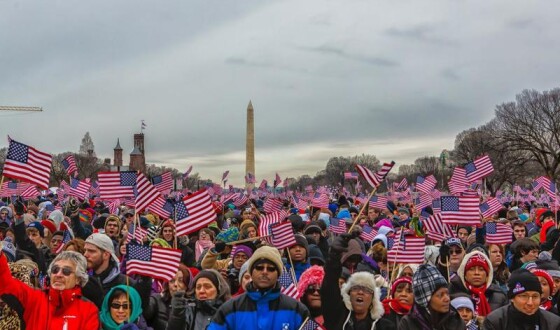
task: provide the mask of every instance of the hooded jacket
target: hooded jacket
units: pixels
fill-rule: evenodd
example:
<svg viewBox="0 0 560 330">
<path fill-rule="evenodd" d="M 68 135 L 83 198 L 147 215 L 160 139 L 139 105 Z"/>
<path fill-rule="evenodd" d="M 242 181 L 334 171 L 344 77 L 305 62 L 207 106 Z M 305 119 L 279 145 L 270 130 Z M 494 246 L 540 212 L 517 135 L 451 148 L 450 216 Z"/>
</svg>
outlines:
<svg viewBox="0 0 560 330">
<path fill-rule="evenodd" d="M 301 303 L 290 297 L 280 293 L 280 286 L 278 282 L 274 288 L 265 291 L 257 290 L 251 281 L 247 286 L 247 292 L 233 299 L 229 300 L 220 307 L 208 327 L 208 330 L 281 330 L 285 329 L 296 330 L 301 326 L 303 322 L 309 315 L 307 308 Z"/>
<path fill-rule="evenodd" d="M 28 330 L 61 329 L 74 330 L 99 330 L 98 308 L 91 302 L 82 298 L 81 290 L 78 286 L 72 289 L 62 290 L 63 291 L 51 289 L 46 292 L 32 288 L 20 281 L 13 278 L 7 263 L 6 257 L 0 253 L 0 296 L 11 295 L 24 307 L 23 316 L 24 321 Z"/>
<path fill-rule="evenodd" d="M 331 252 L 329 259 L 325 266 L 325 276 L 320 290 L 325 329 L 334 330 L 376 329 L 395 329 L 396 327 L 391 321 L 381 318 L 384 313 L 384 309 L 380 301 L 380 289 L 376 286 L 373 274 L 366 272 L 357 272 L 351 275 L 347 282 L 340 289 L 338 281 L 342 273 L 341 255 Z M 362 285 L 370 288 L 374 287 L 374 294 L 372 298 L 372 304 L 369 315 L 364 320 L 358 321 L 355 319 L 349 293 L 351 288 L 356 285 Z"/>
<path fill-rule="evenodd" d="M 483 258 L 489 266 L 490 271 L 488 272 L 486 282 L 486 290 L 485 295 L 492 311 L 508 304 L 508 300 L 506 296 L 499 286 L 492 283 L 493 279 L 493 273 L 491 263 L 489 259 L 485 254 L 478 251 L 473 251 L 464 257 L 458 269 L 456 276 L 452 277 L 450 281 L 450 294 L 454 294 L 459 292 L 464 293 L 470 296 L 471 292 L 467 288 L 467 284 L 465 281 L 465 267 L 468 260 L 473 256 L 477 254 Z"/>
</svg>

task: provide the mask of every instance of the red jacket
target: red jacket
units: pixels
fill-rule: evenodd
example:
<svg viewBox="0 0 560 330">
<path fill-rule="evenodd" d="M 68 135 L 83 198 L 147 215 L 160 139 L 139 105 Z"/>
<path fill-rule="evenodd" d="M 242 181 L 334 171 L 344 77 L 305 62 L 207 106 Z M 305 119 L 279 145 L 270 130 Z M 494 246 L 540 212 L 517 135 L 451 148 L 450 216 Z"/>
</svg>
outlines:
<svg viewBox="0 0 560 330">
<path fill-rule="evenodd" d="M 6 257 L 0 252 L 0 296 L 5 294 L 14 296 L 22 305 L 24 309 L 23 318 L 26 325 L 26 329 L 31 330 L 57 329 L 66 330 L 98 330 L 100 326 L 97 307 L 92 303 L 81 298 L 81 288 L 77 287 L 73 289 L 65 290 L 61 291 L 52 289 L 47 292 L 32 288 L 20 281 L 15 279 L 11 276 Z"/>
</svg>

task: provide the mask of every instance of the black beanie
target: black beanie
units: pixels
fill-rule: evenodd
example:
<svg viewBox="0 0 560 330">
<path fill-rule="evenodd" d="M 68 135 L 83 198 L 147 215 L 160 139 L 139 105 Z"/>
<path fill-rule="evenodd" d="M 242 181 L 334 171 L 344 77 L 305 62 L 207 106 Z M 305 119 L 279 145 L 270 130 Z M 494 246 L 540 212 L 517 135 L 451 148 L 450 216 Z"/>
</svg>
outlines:
<svg viewBox="0 0 560 330">
<path fill-rule="evenodd" d="M 525 269 L 518 269 L 512 273 L 510 278 L 508 282 L 508 297 L 512 298 L 517 295 L 529 291 L 534 291 L 542 293 L 542 289 L 538 277 L 529 271 Z"/>
<path fill-rule="evenodd" d="M 212 272 L 208 270 L 201 270 L 196 276 L 193 282 L 196 286 L 196 282 L 201 278 L 206 278 L 210 280 L 212 282 L 216 289 L 219 295 L 220 290 L 219 281 L 215 273 Z"/>
<path fill-rule="evenodd" d="M 309 245 L 306 238 L 307 237 L 297 234 L 296 233 L 295 238 L 296 244 L 294 245 L 298 245 L 304 247 L 306 251 L 306 258 L 309 254 Z"/>
</svg>

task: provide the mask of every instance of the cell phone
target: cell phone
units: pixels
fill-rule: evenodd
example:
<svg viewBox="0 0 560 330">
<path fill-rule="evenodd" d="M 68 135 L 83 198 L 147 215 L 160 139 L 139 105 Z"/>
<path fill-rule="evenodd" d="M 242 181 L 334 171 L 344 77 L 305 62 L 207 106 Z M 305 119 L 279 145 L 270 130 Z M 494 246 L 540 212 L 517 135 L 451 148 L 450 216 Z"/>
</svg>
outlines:
<svg viewBox="0 0 560 330">
<path fill-rule="evenodd" d="M 249 206 L 248 208 L 245 208 L 245 212 L 252 212 L 252 210 Z"/>
</svg>

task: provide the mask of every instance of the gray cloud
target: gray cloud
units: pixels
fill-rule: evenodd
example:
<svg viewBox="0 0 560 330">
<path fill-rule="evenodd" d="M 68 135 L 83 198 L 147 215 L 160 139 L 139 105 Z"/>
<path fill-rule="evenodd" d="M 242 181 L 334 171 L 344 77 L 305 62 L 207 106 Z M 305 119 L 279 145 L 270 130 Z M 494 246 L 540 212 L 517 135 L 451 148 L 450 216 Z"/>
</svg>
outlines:
<svg viewBox="0 0 560 330">
<path fill-rule="evenodd" d="M 356 54 L 352 54 L 341 48 L 327 45 L 321 45 L 323 46 L 304 48 L 303 49 L 314 52 L 330 55 L 334 55 L 346 59 L 359 62 L 365 64 L 376 66 L 385 67 L 394 67 L 399 65 L 398 63 L 392 60 L 386 58 L 367 55 Z"/>
</svg>

